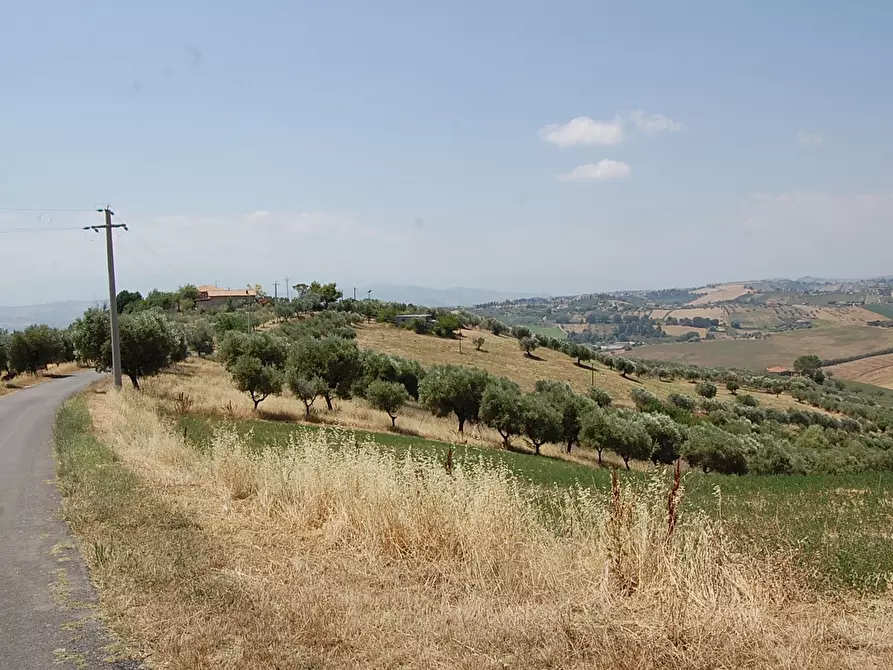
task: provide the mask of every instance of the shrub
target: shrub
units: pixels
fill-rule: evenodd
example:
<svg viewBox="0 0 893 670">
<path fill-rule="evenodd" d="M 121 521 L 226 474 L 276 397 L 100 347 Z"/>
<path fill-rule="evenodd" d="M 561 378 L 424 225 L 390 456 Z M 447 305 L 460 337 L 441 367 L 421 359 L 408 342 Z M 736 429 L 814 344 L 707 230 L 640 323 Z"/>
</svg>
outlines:
<svg viewBox="0 0 893 670">
<path fill-rule="evenodd" d="M 754 396 L 749 394 L 743 394 L 736 397 L 736 402 L 743 406 L 753 407 L 757 407 L 759 403 L 758 399 Z"/>
<path fill-rule="evenodd" d="M 472 342 L 475 347 L 476 351 L 481 351 L 483 346 L 485 343 L 485 339 L 482 337 L 478 337 L 474 339 L 473 338 Z"/>
<path fill-rule="evenodd" d="M 600 407 L 607 407 L 611 405 L 613 398 L 607 391 L 597 386 L 591 386 L 587 392 L 587 396 L 595 402 Z"/>
<path fill-rule="evenodd" d="M 677 393 L 672 393 L 667 397 L 667 402 L 671 405 L 691 412 L 695 410 L 696 404 L 694 399 L 689 396 Z"/>
<path fill-rule="evenodd" d="M 644 412 L 649 412 L 661 410 L 661 403 L 657 396 L 642 387 L 635 387 L 630 392 L 630 396 L 638 410 Z"/>
<path fill-rule="evenodd" d="M 705 398 L 714 398 L 717 393 L 717 386 L 713 382 L 705 381 L 697 382 L 695 389 L 697 394 Z"/>
</svg>

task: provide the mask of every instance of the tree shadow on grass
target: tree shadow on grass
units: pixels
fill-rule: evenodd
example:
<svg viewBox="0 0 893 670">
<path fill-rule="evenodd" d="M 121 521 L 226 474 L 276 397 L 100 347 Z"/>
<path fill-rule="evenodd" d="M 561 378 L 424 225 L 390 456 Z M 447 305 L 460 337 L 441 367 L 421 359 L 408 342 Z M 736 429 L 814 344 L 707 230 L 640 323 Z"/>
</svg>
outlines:
<svg viewBox="0 0 893 670">
<path fill-rule="evenodd" d="M 534 354 L 530 353 L 526 353 L 524 356 L 525 358 L 536 361 L 543 361 L 544 359 Z"/>
<path fill-rule="evenodd" d="M 262 408 L 258 408 L 257 417 L 264 420 L 278 422 L 295 422 L 304 419 L 303 415 L 300 416 L 286 410 L 267 410 Z"/>
</svg>

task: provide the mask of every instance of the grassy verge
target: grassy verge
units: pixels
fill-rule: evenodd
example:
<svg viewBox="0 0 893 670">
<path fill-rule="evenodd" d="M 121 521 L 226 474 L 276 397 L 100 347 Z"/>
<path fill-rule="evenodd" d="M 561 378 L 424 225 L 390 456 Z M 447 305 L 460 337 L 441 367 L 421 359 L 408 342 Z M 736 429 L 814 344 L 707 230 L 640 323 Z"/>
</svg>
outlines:
<svg viewBox="0 0 893 670">
<path fill-rule="evenodd" d="M 157 495 L 153 489 L 122 462 L 113 451 L 95 436 L 84 395 L 66 402 L 58 412 L 55 423 L 55 443 L 65 518 L 80 540 L 110 628 L 140 649 L 150 661 L 171 644 L 179 646 L 177 668 L 209 667 L 202 662 L 208 651 L 204 643 L 191 648 L 187 631 L 173 631 L 157 613 L 174 611 L 188 603 L 201 602 L 203 611 L 201 626 L 212 628 L 222 617 L 239 620 L 245 626 L 250 606 L 229 613 L 229 608 L 245 601 L 245 595 L 237 581 L 219 571 L 223 550 L 186 514 Z"/>
<path fill-rule="evenodd" d="M 693 471 L 686 476 L 688 506 L 723 520 L 732 541 L 742 550 L 764 554 L 775 552 L 796 553 L 813 586 L 825 590 L 847 589 L 882 592 L 893 582 L 893 543 L 886 533 L 890 520 L 893 491 L 893 473 L 873 473 L 833 476 L 716 476 Z M 351 441 L 361 443 L 372 440 L 383 452 L 401 457 L 408 454 L 444 463 L 450 449 L 457 464 L 479 463 L 491 469 L 503 467 L 522 480 L 538 487 L 582 487 L 606 492 L 610 486 L 610 471 L 563 460 L 521 453 L 458 445 L 393 434 L 345 429 Z M 219 417 L 188 414 L 177 418 L 177 428 L 199 451 L 209 451 L 215 430 L 223 424 L 233 425 L 240 438 L 257 452 L 287 444 L 289 440 L 334 429 L 317 426 L 258 420 L 225 421 Z M 645 475 L 636 471 L 619 473 L 622 480 L 645 481 Z"/>
<path fill-rule="evenodd" d="M 57 446 L 66 515 L 82 540 L 112 628 L 137 643 L 158 667 L 190 669 L 387 667 L 468 668 L 571 668 L 814 667 L 881 667 L 891 661 L 889 606 L 851 601 L 841 608 L 817 595 L 804 597 L 783 553 L 768 558 L 743 556 L 728 545 L 725 533 L 709 520 L 693 515 L 675 516 L 673 490 L 660 477 L 616 483 L 609 495 L 552 493 L 556 514 L 547 518 L 529 496 L 530 485 L 511 476 L 511 460 L 449 472 L 433 458 L 403 461 L 399 435 L 388 446 L 363 443 L 347 432 L 299 427 L 287 443 L 292 449 L 270 448 L 296 426 L 259 422 L 217 432 L 199 449 L 198 423 L 175 427 L 156 413 L 157 404 L 144 394 L 87 395 L 68 402 L 57 417 Z M 550 473 L 549 459 L 503 454 Z M 183 426 L 197 430 L 194 445 L 182 440 Z M 417 453 L 443 447 L 428 442 Z"/>
</svg>

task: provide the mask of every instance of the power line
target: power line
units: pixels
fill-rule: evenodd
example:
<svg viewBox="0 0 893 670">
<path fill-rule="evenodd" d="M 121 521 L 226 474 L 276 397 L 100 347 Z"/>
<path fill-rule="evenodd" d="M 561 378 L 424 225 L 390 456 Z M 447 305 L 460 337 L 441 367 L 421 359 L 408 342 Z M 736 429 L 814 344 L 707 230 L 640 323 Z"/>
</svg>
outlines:
<svg viewBox="0 0 893 670">
<path fill-rule="evenodd" d="M 96 209 L 55 208 L 26 208 L 4 207 L 0 207 L 0 211 L 32 212 L 60 212 L 83 213 L 94 213 Z"/>
<path fill-rule="evenodd" d="M 84 230 L 84 227 L 45 227 L 43 228 L 20 228 L 0 229 L 0 233 L 33 233 L 56 232 L 80 230 Z"/>
</svg>

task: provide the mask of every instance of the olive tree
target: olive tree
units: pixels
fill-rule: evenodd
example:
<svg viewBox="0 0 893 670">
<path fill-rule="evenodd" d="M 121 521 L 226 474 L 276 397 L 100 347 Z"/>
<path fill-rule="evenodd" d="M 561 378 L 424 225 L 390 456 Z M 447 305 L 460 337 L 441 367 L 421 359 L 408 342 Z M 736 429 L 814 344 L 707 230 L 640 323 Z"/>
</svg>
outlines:
<svg viewBox="0 0 893 670">
<path fill-rule="evenodd" d="M 602 408 L 596 408 L 589 411 L 582 417 L 581 422 L 580 442 L 585 446 L 596 450 L 598 455 L 598 461 L 599 465 L 603 465 L 603 452 L 609 442 L 609 432 L 610 432 L 608 411 Z"/>
<path fill-rule="evenodd" d="M 272 365 L 265 364 L 257 357 L 245 354 L 235 360 L 230 369 L 233 380 L 238 390 L 248 393 L 254 403 L 254 408 L 256 412 L 260 402 L 270 396 L 281 392 L 283 384 L 283 374 L 280 369 Z"/>
<path fill-rule="evenodd" d="M 535 384 L 535 391 L 545 395 L 561 416 L 561 438 L 566 447 L 567 454 L 571 452 L 573 445 L 579 441 L 582 416 L 588 411 L 596 406 L 595 402 L 589 398 L 575 393 L 567 383 L 551 380 L 541 380 Z"/>
<path fill-rule="evenodd" d="M 523 434 L 534 448 L 537 455 L 539 455 L 542 444 L 559 442 L 562 438 L 562 415 L 545 394 L 535 392 L 524 395 L 521 402 L 521 417 Z"/>
<path fill-rule="evenodd" d="M 668 415 L 659 413 L 641 414 L 638 418 L 642 425 L 648 433 L 652 442 L 652 448 L 650 458 L 654 464 L 660 463 L 671 464 L 679 458 L 679 450 L 686 438 L 686 430 Z"/>
<path fill-rule="evenodd" d="M 7 331 L 3 329 L 0 329 L 0 371 L 9 371 L 8 358 L 9 335 Z"/>
<path fill-rule="evenodd" d="M 310 417 L 312 405 L 314 404 L 316 398 L 322 395 L 326 389 L 325 383 L 317 377 L 306 377 L 300 374 L 295 367 L 289 366 L 286 372 L 286 382 L 293 395 L 300 400 L 301 400 L 305 407 L 305 417 Z"/>
<path fill-rule="evenodd" d="M 403 385 L 397 382 L 391 382 L 380 380 L 375 380 L 369 384 L 366 390 L 366 399 L 372 407 L 386 413 L 392 421 L 392 426 L 394 428 L 398 412 L 409 399 L 409 395 Z"/>
<path fill-rule="evenodd" d="M 122 315 L 119 320 L 119 335 L 122 372 L 129 377 L 135 389 L 139 390 L 139 379 L 159 373 L 169 365 L 179 346 L 179 342 L 170 322 L 160 311 L 148 310 L 135 313 Z M 110 341 L 106 341 L 103 347 L 103 364 L 105 369 L 110 369 L 112 362 Z"/>
<path fill-rule="evenodd" d="M 623 460 L 627 470 L 629 468 L 629 460 L 645 460 L 650 457 L 652 449 L 652 441 L 650 436 L 639 417 L 615 412 L 607 416 L 607 447 L 619 455 Z"/>
<path fill-rule="evenodd" d="M 8 360 L 7 364 L 12 372 L 19 373 L 28 372 L 35 375 L 39 370 L 44 369 L 51 363 L 65 362 L 66 356 L 66 345 L 61 331 L 42 324 L 29 326 L 22 331 L 16 331 L 10 337 L 6 356 Z"/>
<path fill-rule="evenodd" d="M 713 382 L 707 381 L 701 381 L 696 384 L 695 390 L 697 394 L 705 398 L 714 398 L 717 393 L 717 386 Z"/>
<path fill-rule="evenodd" d="M 713 471 L 726 474 L 745 474 L 747 470 L 747 457 L 740 438 L 713 425 L 704 423 L 691 428 L 686 442 L 682 445 L 681 454 L 692 467 L 699 467 L 706 473 Z"/>
<path fill-rule="evenodd" d="M 520 435 L 523 429 L 522 412 L 522 397 L 519 386 L 514 382 L 505 378 L 495 378 L 488 382 L 481 397 L 480 412 L 480 418 L 483 423 L 497 431 L 502 438 L 504 446 L 509 446 L 512 437 Z"/>
<path fill-rule="evenodd" d="M 736 395 L 738 390 L 740 389 L 740 385 L 738 381 L 734 379 L 729 379 L 726 383 L 726 388 L 732 395 Z"/>
<path fill-rule="evenodd" d="M 588 397 L 594 401 L 599 407 L 607 407 L 611 405 L 613 400 L 612 396 L 605 390 L 597 386 L 593 386 L 588 389 L 587 393 Z"/>
<path fill-rule="evenodd" d="M 618 357 L 615 361 L 614 366 L 615 370 L 619 372 L 624 378 L 628 378 L 628 375 L 634 372 L 635 368 L 635 364 L 631 361 L 623 357 Z"/>
<path fill-rule="evenodd" d="M 457 417 L 459 433 L 464 433 L 464 427 L 467 421 L 478 422 L 483 393 L 491 377 L 485 371 L 474 368 L 450 365 L 432 367 L 419 385 L 419 399 L 422 405 L 438 416 L 446 416 L 451 413 Z"/>
<path fill-rule="evenodd" d="M 530 335 L 519 338 L 519 345 L 521 350 L 524 351 L 525 356 L 532 357 L 532 352 L 539 347 L 539 340 L 535 337 Z"/>
<path fill-rule="evenodd" d="M 355 384 L 362 378 L 363 368 L 360 352 L 355 342 L 337 337 L 330 336 L 322 339 L 302 338 L 295 343 L 290 354 L 290 366 L 295 368 L 298 374 L 306 378 L 320 378 L 326 385 L 323 395 L 329 410 L 333 409 L 332 398 L 336 396 L 343 399 L 350 398 Z"/>
<path fill-rule="evenodd" d="M 203 320 L 198 320 L 189 330 L 187 334 L 187 340 L 188 344 L 200 357 L 210 355 L 214 350 L 214 342 L 213 331 L 207 321 Z"/>
</svg>

